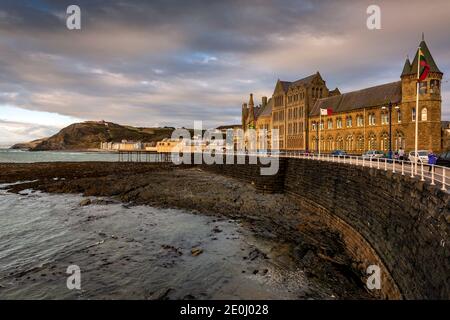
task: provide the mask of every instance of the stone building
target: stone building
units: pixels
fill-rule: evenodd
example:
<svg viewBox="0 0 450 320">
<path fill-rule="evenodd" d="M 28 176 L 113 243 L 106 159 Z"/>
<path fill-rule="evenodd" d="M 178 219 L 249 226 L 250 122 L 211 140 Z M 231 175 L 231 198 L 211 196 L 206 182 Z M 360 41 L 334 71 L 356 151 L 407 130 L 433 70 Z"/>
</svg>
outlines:
<svg viewBox="0 0 450 320">
<path fill-rule="evenodd" d="M 292 82 L 278 80 L 271 98 L 263 97 L 261 106 L 255 108 L 252 94 L 248 103 L 242 105 L 242 125 L 244 130 L 249 128 L 279 130 L 279 147 L 283 150 L 318 150 L 320 127 L 320 150 L 324 152 L 340 149 L 349 153 L 360 154 L 368 150 L 376 150 L 389 151 L 389 109 L 387 105 L 392 104 L 392 150 L 397 150 L 401 147 L 407 151 L 414 150 L 416 93 L 418 53 L 412 63 L 406 59 L 399 81 L 341 94 L 338 88 L 330 91 L 327 87 L 319 72 L 299 80 Z M 424 40 L 419 44 L 430 68 L 427 78 L 421 82 L 419 100 L 419 149 L 432 150 L 438 153 L 442 148 L 441 111 L 441 96 L 440 87 L 443 74 L 437 66 Z M 332 110 L 332 115 L 319 117 L 321 108 Z"/>
</svg>

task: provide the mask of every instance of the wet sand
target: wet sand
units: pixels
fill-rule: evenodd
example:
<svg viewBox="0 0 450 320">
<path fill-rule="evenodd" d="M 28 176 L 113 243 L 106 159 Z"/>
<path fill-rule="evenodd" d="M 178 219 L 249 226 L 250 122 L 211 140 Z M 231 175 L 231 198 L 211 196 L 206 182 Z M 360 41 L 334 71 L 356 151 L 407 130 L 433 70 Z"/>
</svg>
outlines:
<svg viewBox="0 0 450 320">
<path fill-rule="evenodd" d="M 17 193 L 26 189 L 32 189 L 50 193 L 72 193 L 81 194 L 86 197 L 104 197 L 122 202 L 128 207 L 139 205 L 149 205 L 154 207 L 186 209 L 194 213 L 236 220 L 245 228 L 265 241 L 277 243 L 276 249 L 271 254 L 273 259 L 294 261 L 304 272 L 309 281 L 329 290 L 336 298 L 351 299 L 369 299 L 373 298 L 366 290 L 361 280 L 362 276 L 353 267 L 353 262 L 340 240 L 340 235 L 334 230 L 327 228 L 318 215 L 302 207 L 287 196 L 279 194 L 258 194 L 252 185 L 230 178 L 203 171 L 196 168 L 185 168 L 168 165 L 144 163 L 109 163 L 91 162 L 89 163 L 45 163 L 23 164 L 0 164 L 0 183 L 11 183 L 19 181 L 32 181 L 8 187 L 9 191 Z M 86 199 L 80 204 L 89 205 L 90 201 Z"/>
</svg>

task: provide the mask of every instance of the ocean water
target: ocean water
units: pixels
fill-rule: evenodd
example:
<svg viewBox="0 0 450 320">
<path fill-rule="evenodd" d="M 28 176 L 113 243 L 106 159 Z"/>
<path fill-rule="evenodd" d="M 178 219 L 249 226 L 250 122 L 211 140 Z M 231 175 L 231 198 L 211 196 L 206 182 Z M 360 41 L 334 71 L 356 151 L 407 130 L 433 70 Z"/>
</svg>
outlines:
<svg viewBox="0 0 450 320">
<path fill-rule="evenodd" d="M 0 299 L 297 299 L 314 292 L 314 296 L 329 297 L 322 290 L 309 284 L 302 271 L 281 255 L 278 245 L 258 239 L 237 221 L 193 214 L 187 211 L 171 209 L 160 209 L 148 206 L 127 206 L 119 203 L 79 205 L 83 197 L 76 195 L 53 195 L 26 190 L 19 194 L 12 194 L 3 189 L 8 185 L 0 185 Z M 69 276 L 66 272 L 69 265 L 77 265 L 81 271 L 81 290 L 68 290 L 66 283 Z M 200 248 L 203 252 L 196 256 L 191 253 L 192 248 Z"/>
<path fill-rule="evenodd" d="M 95 161 L 118 161 L 118 154 L 113 152 L 80 152 L 58 151 L 59 152 L 51 151 L 28 151 L 8 149 L 0 149 L 0 163 L 22 163 L 45 162 L 72 162 Z M 153 160 L 154 155 L 149 155 L 153 157 L 148 160 Z"/>
</svg>

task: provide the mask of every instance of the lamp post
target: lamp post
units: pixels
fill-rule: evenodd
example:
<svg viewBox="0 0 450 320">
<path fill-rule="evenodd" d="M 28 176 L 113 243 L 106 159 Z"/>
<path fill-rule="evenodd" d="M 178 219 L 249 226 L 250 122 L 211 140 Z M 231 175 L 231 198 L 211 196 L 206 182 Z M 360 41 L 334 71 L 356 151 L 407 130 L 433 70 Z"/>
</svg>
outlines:
<svg viewBox="0 0 450 320">
<path fill-rule="evenodd" d="M 388 109 L 389 115 L 389 145 L 388 158 L 391 159 L 392 159 L 392 104 L 390 101 L 387 106 L 388 107 L 384 106 L 381 108 L 384 110 Z M 397 110 L 400 108 L 397 106 L 394 108 Z"/>
</svg>

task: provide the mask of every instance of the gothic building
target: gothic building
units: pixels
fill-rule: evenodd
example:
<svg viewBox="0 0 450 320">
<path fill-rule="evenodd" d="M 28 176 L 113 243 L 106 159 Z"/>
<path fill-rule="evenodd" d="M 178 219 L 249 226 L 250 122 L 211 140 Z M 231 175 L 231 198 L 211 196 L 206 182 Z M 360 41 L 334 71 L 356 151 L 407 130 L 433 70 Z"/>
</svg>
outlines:
<svg viewBox="0 0 450 320">
<path fill-rule="evenodd" d="M 320 144 L 321 151 L 327 152 L 337 149 L 344 150 L 350 153 L 359 154 L 368 150 L 380 150 L 387 151 L 389 147 L 389 103 L 392 107 L 391 119 L 392 127 L 392 149 L 397 150 L 401 147 L 407 151 L 414 150 L 415 130 L 415 118 L 419 119 L 419 149 L 431 150 L 438 152 L 442 149 L 441 126 L 441 96 L 440 87 L 443 74 L 437 66 L 425 42 L 421 41 L 420 47 L 430 68 L 427 78 L 420 83 L 419 104 L 419 114 L 415 115 L 418 54 L 417 52 L 413 61 L 406 60 L 399 81 L 341 94 L 339 89 L 329 90 L 319 72 L 299 80 L 291 82 L 278 80 L 271 98 L 262 97 L 262 105 L 255 107 L 252 93 L 248 103 L 242 105 L 242 125 L 244 130 L 251 128 L 272 130 L 279 129 L 279 148 L 283 150 L 317 150 Z M 320 109 L 332 109 L 332 115 L 319 117 Z"/>
</svg>

